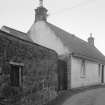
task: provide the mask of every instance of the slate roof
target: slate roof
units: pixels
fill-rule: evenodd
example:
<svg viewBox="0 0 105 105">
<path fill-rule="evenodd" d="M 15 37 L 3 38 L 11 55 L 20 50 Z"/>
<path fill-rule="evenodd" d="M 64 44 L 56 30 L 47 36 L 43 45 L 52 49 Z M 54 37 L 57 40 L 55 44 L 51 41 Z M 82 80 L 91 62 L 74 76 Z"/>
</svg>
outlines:
<svg viewBox="0 0 105 105">
<path fill-rule="evenodd" d="M 1 30 L 6 32 L 14 36 L 24 40 L 32 42 L 32 40 L 28 37 L 26 33 L 19 31 L 9 27 L 5 26 L 4 25 L 1 29 Z"/>
<path fill-rule="evenodd" d="M 89 43 L 85 41 L 72 34 L 71 34 L 56 26 L 50 23 L 46 22 L 48 26 L 49 27 L 51 27 L 49 28 L 55 32 L 55 33 L 61 40 L 64 44 L 66 46 L 69 48 L 70 52 L 72 52 L 73 56 L 81 57 L 86 59 L 90 59 L 95 61 L 100 62 L 105 64 L 105 57 L 95 46 L 91 46 L 88 44 Z M 28 36 L 27 34 L 16 30 L 6 26 L 3 26 L 1 29 L 1 30 L 9 33 L 13 35 L 14 36 L 18 37 L 24 40 L 34 43 Z"/>
<path fill-rule="evenodd" d="M 1 30 L 0 28 L 0 33 L 3 33 L 1 32 L 6 33 L 8 33 L 5 35 L 8 35 L 13 36 L 13 37 L 21 40 L 32 44 L 33 45 L 35 45 L 41 48 L 42 49 L 46 49 L 46 51 L 50 52 L 52 52 L 50 53 L 55 55 L 55 53 L 57 57 L 57 53 L 53 50 L 46 47 L 38 44 L 34 42 L 28 37 L 27 33 L 22 32 L 14 29 L 7 26 L 2 26 Z"/>
<path fill-rule="evenodd" d="M 50 28 L 51 29 L 55 32 L 55 33 L 61 40 L 64 44 L 66 46 L 67 46 L 74 56 L 82 57 L 83 59 L 83 57 L 87 59 L 94 59 L 92 60 L 97 61 L 105 64 L 105 56 L 94 46 L 89 45 L 88 42 L 85 41 L 72 34 L 71 34 L 56 26 L 52 24 L 47 22 L 47 24 Z"/>
</svg>

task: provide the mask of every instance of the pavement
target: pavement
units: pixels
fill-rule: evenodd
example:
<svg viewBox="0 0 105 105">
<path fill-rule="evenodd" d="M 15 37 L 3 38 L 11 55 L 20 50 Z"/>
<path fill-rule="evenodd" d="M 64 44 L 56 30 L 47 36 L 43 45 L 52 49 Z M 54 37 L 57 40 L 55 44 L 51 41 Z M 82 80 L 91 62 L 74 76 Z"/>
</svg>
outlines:
<svg viewBox="0 0 105 105">
<path fill-rule="evenodd" d="M 105 88 L 101 88 L 99 89 L 95 89 L 80 93 L 79 93 L 75 95 L 74 95 L 66 100 L 62 105 L 105 105 Z"/>
<path fill-rule="evenodd" d="M 97 86 L 92 86 L 80 88 L 74 89 L 69 90 L 60 92 L 60 93 L 57 98 L 53 100 L 46 105 L 105 105 L 105 85 L 95 85 Z"/>
</svg>

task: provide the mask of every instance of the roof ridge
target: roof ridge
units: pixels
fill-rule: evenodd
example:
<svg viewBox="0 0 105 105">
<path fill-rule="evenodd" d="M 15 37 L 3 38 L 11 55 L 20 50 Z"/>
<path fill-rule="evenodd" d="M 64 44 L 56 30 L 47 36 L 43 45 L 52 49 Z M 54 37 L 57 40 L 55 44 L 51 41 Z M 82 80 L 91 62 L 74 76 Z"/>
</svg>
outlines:
<svg viewBox="0 0 105 105">
<path fill-rule="evenodd" d="M 32 41 L 28 36 L 27 33 L 22 32 L 7 26 L 2 26 L 1 30 L 8 33 L 12 34 L 12 35 L 20 38 L 25 40 Z"/>
</svg>

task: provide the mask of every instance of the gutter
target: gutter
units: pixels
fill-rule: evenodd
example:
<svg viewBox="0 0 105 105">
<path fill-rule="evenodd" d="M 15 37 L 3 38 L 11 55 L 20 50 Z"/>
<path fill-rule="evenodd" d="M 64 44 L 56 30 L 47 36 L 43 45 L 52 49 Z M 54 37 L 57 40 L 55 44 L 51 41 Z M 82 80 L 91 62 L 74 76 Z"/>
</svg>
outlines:
<svg viewBox="0 0 105 105">
<path fill-rule="evenodd" d="M 89 60 L 95 62 L 100 63 L 105 65 L 105 61 L 95 58 L 91 58 L 87 56 L 79 54 L 80 53 L 73 53 L 69 54 L 72 55 L 72 56 L 84 59 Z"/>
</svg>

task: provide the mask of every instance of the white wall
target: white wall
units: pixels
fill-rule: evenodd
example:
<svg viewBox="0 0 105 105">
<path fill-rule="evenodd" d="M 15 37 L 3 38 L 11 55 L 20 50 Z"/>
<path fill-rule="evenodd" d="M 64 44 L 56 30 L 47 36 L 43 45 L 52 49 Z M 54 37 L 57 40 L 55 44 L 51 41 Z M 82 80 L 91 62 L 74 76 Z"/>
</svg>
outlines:
<svg viewBox="0 0 105 105">
<path fill-rule="evenodd" d="M 69 51 L 69 50 L 64 44 L 61 40 L 55 33 L 51 28 L 50 30 L 50 27 L 46 24 L 47 23 L 43 21 L 39 21 L 35 23 L 34 23 L 30 29 L 28 33 L 28 35 L 32 41 L 38 44 L 46 47 L 51 49 L 55 51 L 60 55 L 63 55 L 71 53 Z"/>
<path fill-rule="evenodd" d="M 72 57 L 71 62 L 71 88 L 81 87 L 84 86 L 98 84 L 100 83 L 99 68 L 99 67 L 98 63 L 93 62 L 91 61 L 85 60 L 85 65 L 86 73 L 83 77 L 81 74 L 81 65 L 82 67 L 81 63 L 82 65 L 82 60 L 78 58 L 74 57 Z"/>
<path fill-rule="evenodd" d="M 105 83 L 105 64 L 104 66 L 104 85 Z"/>
</svg>

